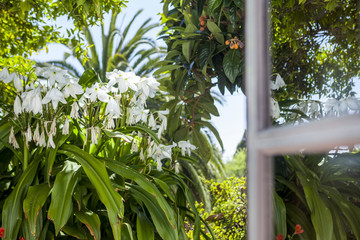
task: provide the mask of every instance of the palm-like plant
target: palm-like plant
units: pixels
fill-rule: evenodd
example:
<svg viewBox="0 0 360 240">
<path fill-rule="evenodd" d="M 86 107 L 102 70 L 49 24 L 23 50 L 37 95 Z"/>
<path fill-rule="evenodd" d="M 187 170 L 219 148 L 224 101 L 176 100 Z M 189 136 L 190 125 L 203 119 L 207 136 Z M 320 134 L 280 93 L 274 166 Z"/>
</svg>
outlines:
<svg viewBox="0 0 360 240">
<path fill-rule="evenodd" d="M 79 76 L 80 74 L 73 64 L 66 63 L 66 59 L 70 56 L 73 56 L 83 67 L 82 71 L 86 69 L 94 69 L 104 81 L 106 78 L 106 73 L 116 69 L 124 71 L 128 70 L 132 70 L 139 76 L 143 76 L 148 75 L 152 72 L 159 62 L 164 52 L 164 48 L 158 46 L 154 40 L 145 36 L 145 35 L 160 25 L 156 23 L 151 23 L 151 18 L 146 19 L 141 25 L 141 26 L 132 37 L 129 36 L 129 32 L 138 16 L 141 14 L 142 10 L 139 10 L 126 25 L 122 30 L 122 26 L 118 27 L 115 25 L 121 14 L 120 12 L 114 12 L 111 16 L 107 34 L 105 31 L 105 26 L 101 24 L 101 35 L 102 49 L 101 53 L 97 52 L 95 42 L 96 36 L 91 33 L 91 29 L 86 25 L 83 29 L 83 33 L 89 49 L 90 54 L 86 54 L 80 55 L 76 53 L 71 44 L 67 46 L 72 50 L 72 54 L 65 54 L 65 59 L 62 61 L 53 61 L 51 62 L 70 71 L 75 75 Z"/>
</svg>

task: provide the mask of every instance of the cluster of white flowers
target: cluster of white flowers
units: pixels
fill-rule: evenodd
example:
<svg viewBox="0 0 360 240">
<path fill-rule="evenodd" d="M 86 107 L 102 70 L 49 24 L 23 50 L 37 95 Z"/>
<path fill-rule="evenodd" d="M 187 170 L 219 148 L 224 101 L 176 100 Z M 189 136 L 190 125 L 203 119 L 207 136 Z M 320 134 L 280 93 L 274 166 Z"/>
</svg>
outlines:
<svg viewBox="0 0 360 240">
<path fill-rule="evenodd" d="M 68 72 L 55 66 L 35 69 L 37 78 L 29 81 L 27 78 L 16 73 L 10 73 L 6 67 L 0 73 L 0 80 L 7 84 L 13 82 L 17 92 L 14 102 L 13 111 L 13 122 L 23 123 L 18 126 L 22 131 L 26 147 L 32 140 L 36 146 L 55 148 L 54 138 L 57 132 L 57 128 L 62 128 L 62 135 L 68 135 L 72 120 L 79 120 L 85 138 L 84 147 L 88 141 L 96 145 L 101 137 L 102 129 L 111 129 L 138 124 L 147 125 L 151 130 L 155 131 L 159 140 L 167 128 L 167 115 L 169 111 L 158 111 L 155 117 L 146 106 L 146 100 L 155 96 L 160 84 L 152 77 L 140 77 L 131 72 L 116 71 L 105 73 L 109 83 L 95 83 L 91 86 L 84 89 L 79 83 L 79 79 L 70 76 Z M 140 148 L 140 159 L 144 161 L 148 158 L 154 159 L 160 171 L 161 167 L 161 160 L 167 158 L 171 159 L 173 147 L 178 147 L 183 155 L 190 153 L 197 148 L 184 140 L 168 146 L 157 144 L 149 137 L 146 149 Z M 139 144 L 144 136 L 139 132 L 137 138 L 133 139 L 131 148 L 133 152 L 139 151 Z M 10 133 L 9 142 L 15 148 L 19 148 L 14 132 L 13 126 Z M 37 118 L 35 130 L 32 132 L 32 117 Z M 15 121 L 21 118 L 25 121 Z M 106 111 L 99 111 L 100 107 Z"/>
</svg>

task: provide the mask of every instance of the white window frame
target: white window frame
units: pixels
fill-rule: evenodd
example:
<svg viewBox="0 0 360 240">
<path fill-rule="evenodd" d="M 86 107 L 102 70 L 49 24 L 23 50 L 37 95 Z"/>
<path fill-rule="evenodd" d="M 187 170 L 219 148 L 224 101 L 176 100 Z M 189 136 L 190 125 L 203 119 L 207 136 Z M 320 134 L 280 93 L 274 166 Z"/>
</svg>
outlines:
<svg viewBox="0 0 360 240">
<path fill-rule="evenodd" d="M 269 33 L 268 0 L 246 0 L 245 42 L 246 46 L 245 59 L 245 73 L 247 104 L 247 123 L 248 135 L 247 139 L 248 153 L 248 227 L 247 240 L 266 240 L 275 239 L 274 233 L 273 208 L 273 162 L 271 158 L 275 155 L 297 153 L 301 150 L 308 152 L 324 152 L 335 148 L 333 146 L 360 144 L 360 115 L 355 115 L 338 118 L 325 119 L 295 126 L 271 127 L 269 116 L 269 94 L 270 90 L 269 83 L 269 67 L 271 63 L 269 55 Z"/>
</svg>

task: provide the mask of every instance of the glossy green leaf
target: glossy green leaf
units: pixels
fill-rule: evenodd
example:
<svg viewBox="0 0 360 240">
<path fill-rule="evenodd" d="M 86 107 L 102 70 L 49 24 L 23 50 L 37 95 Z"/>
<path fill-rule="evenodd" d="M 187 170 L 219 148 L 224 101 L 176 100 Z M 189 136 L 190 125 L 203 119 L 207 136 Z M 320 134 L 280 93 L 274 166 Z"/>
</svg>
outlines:
<svg viewBox="0 0 360 240">
<path fill-rule="evenodd" d="M 121 239 L 124 240 L 134 240 L 133 232 L 130 225 L 131 224 L 125 223 L 122 224 L 121 235 Z"/>
<path fill-rule="evenodd" d="M 188 63 L 190 63 L 190 61 L 193 45 L 194 44 L 193 41 L 188 40 L 182 44 L 182 51 L 184 56 Z M 192 33 L 198 30 L 196 26 L 190 23 L 190 24 L 187 25 L 184 31 L 184 33 Z"/>
<path fill-rule="evenodd" d="M 139 212 L 137 215 L 136 229 L 137 235 L 137 239 L 140 240 L 154 240 L 154 227 L 144 213 Z"/>
<path fill-rule="evenodd" d="M 97 192 L 100 199 L 104 204 L 107 210 L 108 217 L 110 222 L 115 240 L 121 239 L 121 231 L 120 220 L 123 216 L 124 212 L 124 208 L 121 195 L 118 194 L 113 188 L 110 181 L 109 176 L 104 165 L 98 160 L 89 154 L 77 147 L 72 145 L 63 145 L 59 152 L 64 154 L 68 156 L 68 157 L 77 161 L 81 164 L 87 176 L 94 186 Z"/>
<path fill-rule="evenodd" d="M 237 76 L 240 72 L 241 67 L 242 59 L 240 51 L 235 49 L 230 49 L 226 54 L 223 60 L 223 68 L 226 76 L 227 76 L 231 83 L 235 83 L 235 80 Z"/>
<path fill-rule="evenodd" d="M 28 223 L 30 227 L 31 232 L 33 235 L 37 234 L 36 231 L 36 226 L 37 218 L 39 214 L 39 212 L 43 206 L 50 192 L 50 187 L 46 183 L 38 185 L 32 186 L 29 187 L 27 195 L 23 203 L 23 210 L 28 221 Z"/>
<path fill-rule="evenodd" d="M 66 225 L 62 228 L 62 232 L 66 233 L 67 234 L 76 238 L 76 239 L 85 240 L 89 240 L 87 235 L 84 229 L 80 227 L 75 225 L 69 224 L 70 225 Z"/>
<path fill-rule="evenodd" d="M 223 0 L 208 0 L 208 13 L 211 15 L 214 10 L 218 7 L 219 7 L 222 1 Z"/>
<path fill-rule="evenodd" d="M 128 190 L 133 196 L 138 201 L 144 203 L 146 207 L 150 214 L 156 229 L 161 237 L 164 239 L 169 239 L 178 240 L 178 235 L 176 225 L 177 225 L 174 216 L 175 213 L 173 212 L 169 215 L 162 210 L 164 206 L 160 206 L 155 196 L 147 191 L 140 187 L 135 185 L 131 185 Z M 169 221 L 169 217 L 175 220 L 175 224 Z"/>
<path fill-rule="evenodd" d="M 134 131 L 139 131 L 144 133 L 148 133 L 157 144 L 161 143 L 156 134 L 156 133 L 147 127 L 143 125 L 137 125 L 135 126 L 129 126 L 121 128 L 115 129 L 115 134 L 116 132 L 116 131 L 124 133 L 128 133 Z"/>
<path fill-rule="evenodd" d="M 79 170 L 81 166 L 73 162 L 66 161 L 63 170 L 57 174 L 51 195 L 51 203 L 49 207 L 48 214 L 48 218 L 54 222 L 55 228 L 55 233 L 57 236 L 61 229 L 67 222 L 70 217 L 73 213 L 73 205 L 72 198 L 75 187 L 79 179 Z"/>
<path fill-rule="evenodd" d="M 286 209 L 285 205 L 283 201 L 278 194 L 274 193 L 274 213 L 275 229 L 275 233 L 276 237 L 278 234 L 283 234 L 283 236 L 287 236 L 287 232 Z"/>
<path fill-rule="evenodd" d="M 87 211 L 76 211 L 75 214 L 76 218 L 81 222 L 86 225 L 86 226 L 90 232 L 90 233 L 94 238 L 96 240 L 100 240 L 101 236 L 100 227 L 100 220 L 97 214 L 89 210 L 85 210 Z"/>
<path fill-rule="evenodd" d="M 17 184 L 14 189 L 4 202 L 2 214 L 2 228 L 6 229 L 5 234 L 5 239 L 11 240 L 16 239 L 20 228 L 23 217 L 23 210 L 22 212 L 23 204 L 23 200 L 27 192 L 28 188 L 32 182 L 36 173 L 39 164 L 39 160 L 33 160 L 29 165 L 25 171 L 22 174 Z"/>
<path fill-rule="evenodd" d="M 180 65 L 165 65 L 154 72 L 153 75 L 158 75 L 162 73 L 166 73 L 166 72 L 174 70 L 179 68 L 183 66 Z"/>
<path fill-rule="evenodd" d="M 217 26 L 215 22 L 209 21 L 207 21 L 207 27 L 211 33 L 212 33 L 215 38 L 220 44 L 224 44 L 224 35 L 222 33 L 221 29 Z"/>
<path fill-rule="evenodd" d="M 92 69 L 87 69 L 82 75 L 79 80 L 79 84 L 84 87 L 88 87 L 92 85 L 99 80 L 97 75 L 95 71 Z"/>
</svg>

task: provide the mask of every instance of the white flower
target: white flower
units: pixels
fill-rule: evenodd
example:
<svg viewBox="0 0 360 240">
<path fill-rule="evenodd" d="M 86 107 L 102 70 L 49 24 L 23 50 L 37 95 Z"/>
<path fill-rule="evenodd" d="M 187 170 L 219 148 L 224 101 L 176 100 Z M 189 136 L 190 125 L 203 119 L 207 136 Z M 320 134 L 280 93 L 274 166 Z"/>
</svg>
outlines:
<svg viewBox="0 0 360 240">
<path fill-rule="evenodd" d="M 69 134 L 69 120 L 66 116 L 62 131 L 62 134 L 65 135 Z"/>
<path fill-rule="evenodd" d="M 19 97 L 20 96 L 16 96 L 14 103 L 14 112 L 17 117 L 20 113 L 22 113 L 22 110 L 21 101 Z"/>
<path fill-rule="evenodd" d="M 42 101 L 42 104 L 46 104 L 50 102 L 51 100 L 53 107 L 53 108 L 55 111 L 58 105 L 59 101 L 65 104 L 67 103 L 64 97 L 64 95 L 61 91 L 56 88 L 52 88 L 45 96 Z"/>
<path fill-rule="evenodd" d="M 95 102 L 97 98 L 98 99 L 102 102 L 108 102 L 109 100 L 109 95 L 107 94 L 109 91 L 109 90 L 103 87 L 100 87 L 99 83 L 95 83 L 94 85 L 89 88 L 87 88 L 85 94 L 84 93 L 85 98 L 89 98 L 91 102 Z"/>
<path fill-rule="evenodd" d="M 20 148 L 19 147 L 18 143 L 17 143 L 13 128 L 13 127 L 12 125 L 9 137 L 9 143 L 16 149 Z"/>
<path fill-rule="evenodd" d="M 142 147 L 140 153 L 140 155 L 139 157 L 141 158 L 139 159 L 145 162 L 145 157 Z"/>
<path fill-rule="evenodd" d="M 111 87 L 117 84 L 119 89 L 120 93 L 122 93 L 126 92 L 129 88 L 133 90 L 133 91 L 137 91 L 138 89 L 137 85 L 140 79 L 140 77 L 136 76 L 135 73 L 131 72 L 123 72 L 115 69 L 113 72 L 110 72 L 106 73 L 106 77 L 110 80 L 107 87 Z"/>
<path fill-rule="evenodd" d="M 271 98 L 270 99 L 270 105 L 271 113 L 273 118 L 276 119 L 280 117 L 280 108 L 278 103 L 275 99 Z"/>
<path fill-rule="evenodd" d="M 76 95 L 80 95 L 80 94 L 84 93 L 82 86 L 78 84 L 78 83 L 75 78 L 70 78 L 68 83 L 65 86 L 63 90 L 63 93 L 66 99 L 67 98 L 70 96 L 71 96 L 76 99 L 77 98 Z"/>
<path fill-rule="evenodd" d="M 179 173 L 179 169 L 180 165 L 177 161 L 175 164 L 175 173 L 178 174 Z"/>
<path fill-rule="evenodd" d="M 192 145 L 189 141 L 189 140 L 187 141 L 179 141 L 177 144 L 178 146 L 181 150 L 182 157 L 183 156 L 187 155 L 186 154 L 186 152 L 189 157 L 191 155 L 191 151 L 196 150 L 197 148 L 196 146 Z"/>
<path fill-rule="evenodd" d="M 139 81 L 138 86 L 138 90 L 146 96 L 147 99 L 149 97 L 152 98 L 154 97 L 156 92 L 159 88 L 158 88 L 160 84 L 155 78 L 151 77 L 147 78 L 143 78 Z"/>
<path fill-rule="evenodd" d="M 146 123 L 148 117 L 149 111 L 149 109 L 144 109 L 134 108 L 132 112 L 135 118 L 135 121 L 136 123 L 140 121 L 141 119 L 141 121 Z"/>
<path fill-rule="evenodd" d="M 48 137 L 47 147 L 50 148 L 48 147 L 53 147 L 51 148 L 55 149 L 55 144 L 53 140 L 53 135 L 50 134 Z"/>
<path fill-rule="evenodd" d="M 77 102 L 75 102 L 72 104 L 72 108 L 70 113 L 70 117 L 74 119 L 78 119 L 80 117 L 79 114 L 79 107 Z"/>
<path fill-rule="evenodd" d="M 119 117 L 120 117 L 121 113 L 120 107 L 119 104 L 115 101 L 113 97 L 110 97 L 106 107 L 105 114 L 108 115 L 108 118 Z"/>
<path fill-rule="evenodd" d="M 8 83 L 12 80 L 12 76 L 11 78 L 10 75 L 8 71 L 7 67 L 4 67 L 0 72 L 0 80 L 4 82 L 4 83 Z"/>
<path fill-rule="evenodd" d="M 13 79 L 15 87 L 17 90 L 17 92 L 22 92 L 23 90 L 23 85 L 21 80 L 18 74 L 15 74 Z"/>
<path fill-rule="evenodd" d="M 22 95 L 21 95 L 23 106 L 22 104 L 22 109 L 28 112 L 32 112 L 31 111 L 35 114 L 40 113 L 42 114 L 42 101 L 40 89 L 41 88 L 37 87 L 27 92 L 22 93 Z"/>
<path fill-rule="evenodd" d="M 273 90 L 277 90 L 285 86 L 285 83 L 283 79 L 280 75 L 281 74 L 277 74 L 276 78 L 275 83 L 271 81 L 271 89 Z"/>
<path fill-rule="evenodd" d="M 346 99 L 346 103 L 349 109 L 355 111 L 359 110 L 360 108 L 360 104 L 359 100 L 353 97 L 350 97 Z"/>
<path fill-rule="evenodd" d="M 32 139 L 32 134 L 30 125 L 28 125 L 28 128 L 25 134 L 26 143 L 27 145 L 29 141 L 30 143 Z"/>
<path fill-rule="evenodd" d="M 96 133 L 97 135 L 97 129 L 95 127 L 91 127 L 90 129 L 91 135 L 91 140 L 92 144 L 96 144 L 98 143 Z"/>
<path fill-rule="evenodd" d="M 36 128 L 33 135 L 33 139 L 36 145 L 37 144 L 38 144 L 40 140 L 39 124 L 40 123 L 37 123 Z"/>
<path fill-rule="evenodd" d="M 159 160 L 156 160 L 157 164 L 157 169 L 158 171 L 162 171 L 162 164 L 161 159 L 157 159 Z"/>
<path fill-rule="evenodd" d="M 134 139 L 132 143 L 131 151 L 133 152 L 133 153 L 138 151 L 138 144 L 136 140 Z"/>
<path fill-rule="evenodd" d="M 43 71 L 43 76 L 47 78 L 48 79 L 49 85 L 51 88 L 55 83 L 55 82 L 59 83 L 62 85 L 64 85 L 67 81 L 67 77 L 65 76 L 69 73 L 67 71 L 60 68 L 59 67 L 51 66 L 52 67 L 44 68 Z"/>
<path fill-rule="evenodd" d="M 157 129 L 156 128 L 156 122 L 154 117 L 152 113 L 151 112 L 148 123 L 148 127 L 152 129 L 153 130 Z"/>
<path fill-rule="evenodd" d="M 37 146 L 44 147 L 46 146 L 45 131 L 45 130 L 43 130 L 40 136 L 39 140 L 37 144 L 39 145 Z"/>
<path fill-rule="evenodd" d="M 56 118 L 54 118 L 51 125 L 49 133 L 49 135 L 55 136 L 56 134 Z"/>
</svg>

